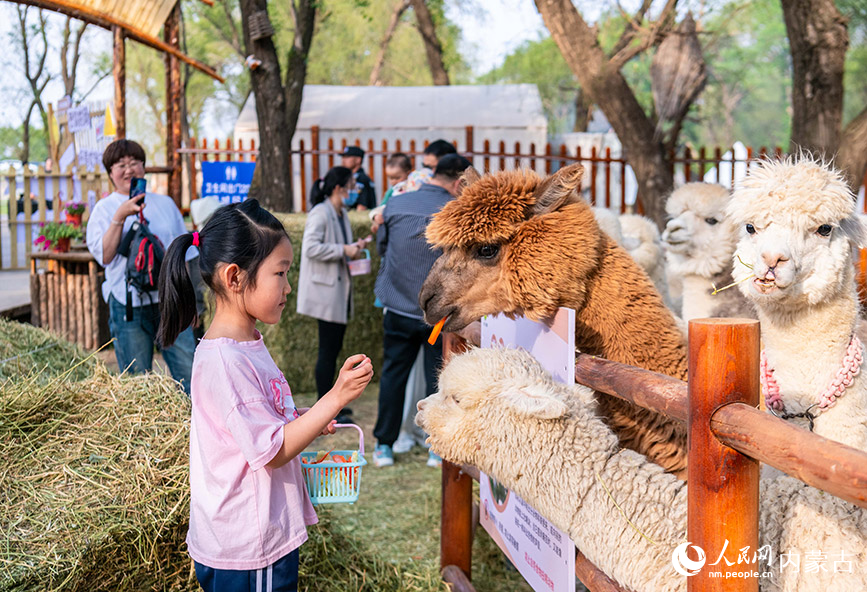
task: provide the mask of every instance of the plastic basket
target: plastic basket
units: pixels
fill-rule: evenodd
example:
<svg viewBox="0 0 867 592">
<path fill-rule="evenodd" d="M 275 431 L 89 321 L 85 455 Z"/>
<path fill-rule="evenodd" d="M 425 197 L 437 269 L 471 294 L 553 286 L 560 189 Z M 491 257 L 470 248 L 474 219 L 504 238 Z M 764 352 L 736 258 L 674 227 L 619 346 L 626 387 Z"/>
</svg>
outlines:
<svg viewBox="0 0 867 592">
<path fill-rule="evenodd" d="M 306 480 L 309 495 L 313 504 L 340 503 L 354 503 L 359 496 L 362 468 L 368 463 L 363 455 L 364 447 L 363 430 L 355 424 L 335 424 L 336 428 L 352 427 L 359 432 L 358 462 L 322 462 L 315 464 L 304 464 L 304 459 L 311 463 L 317 456 L 316 452 L 301 452 L 302 462 L 301 466 Z M 331 454 L 339 454 L 350 458 L 355 450 L 334 450 Z"/>
<path fill-rule="evenodd" d="M 370 254 L 368 249 L 363 249 L 363 253 L 365 254 L 365 258 L 358 259 L 349 261 L 348 264 L 350 275 L 354 276 L 368 274 L 371 270 L 371 263 Z"/>
</svg>

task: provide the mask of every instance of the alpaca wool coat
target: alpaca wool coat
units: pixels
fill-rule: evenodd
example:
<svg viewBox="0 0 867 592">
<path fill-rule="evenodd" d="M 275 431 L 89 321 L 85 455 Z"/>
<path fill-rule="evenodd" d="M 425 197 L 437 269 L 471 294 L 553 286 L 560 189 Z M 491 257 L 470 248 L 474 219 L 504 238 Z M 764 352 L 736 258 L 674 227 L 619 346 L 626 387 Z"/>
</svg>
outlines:
<svg viewBox="0 0 867 592">
<path fill-rule="evenodd" d="M 346 210 L 339 216 L 330 202 L 326 200 L 313 208 L 308 215 L 303 235 L 298 286 L 297 309 L 298 313 L 328 322 L 346 324 L 350 315 L 352 304 L 351 281 L 344 251 L 344 245 L 352 242 L 352 233 Z"/>
</svg>

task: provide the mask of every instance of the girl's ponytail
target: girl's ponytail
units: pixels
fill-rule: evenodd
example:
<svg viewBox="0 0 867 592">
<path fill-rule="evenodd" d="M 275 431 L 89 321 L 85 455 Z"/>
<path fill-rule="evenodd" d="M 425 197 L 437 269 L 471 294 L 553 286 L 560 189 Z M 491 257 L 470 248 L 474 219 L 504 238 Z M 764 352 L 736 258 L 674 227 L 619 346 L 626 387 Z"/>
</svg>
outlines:
<svg viewBox="0 0 867 592">
<path fill-rule="evenodd" d="M 192 324 L 197 314 L 195 290 L 185 261 L 187 251 L 193 244 L 193 236 L 190 232 L 175 238 L 170 245 L 163 260 L 159 281 L 159 299 L 160 321 L 157 333 L 157 342 L 162 347 L 168 347 L 172 345 L 179 334 Z"/>
</svg>

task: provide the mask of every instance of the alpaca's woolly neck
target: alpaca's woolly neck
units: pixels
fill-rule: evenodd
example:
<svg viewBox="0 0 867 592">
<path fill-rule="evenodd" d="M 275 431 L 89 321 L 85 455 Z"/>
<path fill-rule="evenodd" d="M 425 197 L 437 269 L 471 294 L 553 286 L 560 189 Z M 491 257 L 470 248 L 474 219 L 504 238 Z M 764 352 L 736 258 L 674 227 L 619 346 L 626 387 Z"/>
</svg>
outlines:
<svg viewBox="0 0 867 592">
<path fill-rule="evenodd" d="M 834 299 L 811 307 L 804 307 L 796 311 L 758 306 L 759 319 L 761 323 L 763 343 L 769 366 L 773 371 L 780 388 L 780 395 L 787 411 L 793 413 L 800 413 L 815 402 L 817 397 L 833 378 L 845 354 L 855 329 L 858 307 L 854 286 Z"/>
<path fill-rule="evenodd" d="M 601 356 L 607 359 L 643 368 L 685 380 L 687 374 L 686 343 L 673 315 L 663 302 L 661 297 L 647 277 L 623 249 L 607 238 L 596 272 L 587 281 L 585 306 L 576 313 L 576 348 L 583 352 Z"/>
</svg>

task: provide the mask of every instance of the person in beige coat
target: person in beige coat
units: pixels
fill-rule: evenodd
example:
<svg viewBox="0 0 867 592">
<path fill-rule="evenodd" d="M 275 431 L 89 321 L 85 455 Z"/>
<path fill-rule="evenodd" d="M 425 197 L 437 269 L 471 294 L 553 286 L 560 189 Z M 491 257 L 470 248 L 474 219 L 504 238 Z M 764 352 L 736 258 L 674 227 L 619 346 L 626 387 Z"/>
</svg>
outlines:
<svg viewBox="0 0 867 592">
<path fill-rule="evenodd" d="M 352 310 L 352 300 L 351 281 L 347 261 L 359 257 L 362 251 L 362 243 L 353 240 L 345 204 L 354 189 L 355 182 L 350 169 L 338 166 L 329 170 L 316 189 L 324 200 L 314 206 L 308 215 L 303 236 L 298 287 L 297 312 L 317 319 L 319 344 L 315 378 L 319 398 L 329 391 L 333 384 L 338 354 L 342 348 L 347 322 Z M 337 416 L 338 423 L 350 422 L 351 410 L 345 407 Z"/>
</svg>

